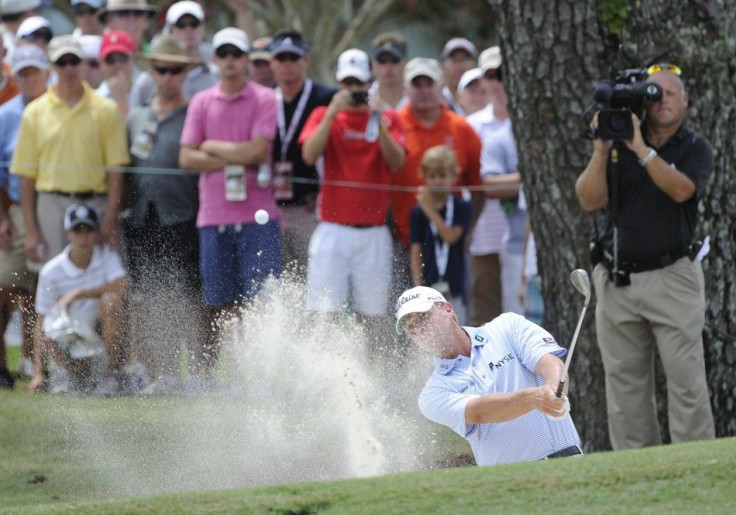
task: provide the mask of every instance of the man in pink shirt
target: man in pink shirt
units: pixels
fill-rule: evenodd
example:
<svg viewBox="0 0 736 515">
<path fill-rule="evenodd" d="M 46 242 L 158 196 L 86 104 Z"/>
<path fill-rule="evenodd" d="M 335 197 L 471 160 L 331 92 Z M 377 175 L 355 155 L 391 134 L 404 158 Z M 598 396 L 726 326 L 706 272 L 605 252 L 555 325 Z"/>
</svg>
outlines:
<svg viewBox="0 0 736 515">
<path fill-rule="evenodd" d="M 200 265 L 205 303 L 219 315 L 230 311 L 235 304 L 253 298 L 269 275 L 279 275 L 281 266 L 281 242 L 277 208 L 270 181 L 258 180 L 258 166 L 269 161 L 272 141 L 276 132 L 276 100 L 273 91 L 246 79 L 249 45 L 246 33 L 236 28 L 226 28 L 214 34 L 213 43 L 215 55 L 213 61 L 219 69 L 221 81 L 214 86 L 195 95 L 190 103 L 181 139 L 180 164 L 181 168 L 200 171 L 199 190 L 200 205 L 197 220 L 201 250 Z"/>
</svg>

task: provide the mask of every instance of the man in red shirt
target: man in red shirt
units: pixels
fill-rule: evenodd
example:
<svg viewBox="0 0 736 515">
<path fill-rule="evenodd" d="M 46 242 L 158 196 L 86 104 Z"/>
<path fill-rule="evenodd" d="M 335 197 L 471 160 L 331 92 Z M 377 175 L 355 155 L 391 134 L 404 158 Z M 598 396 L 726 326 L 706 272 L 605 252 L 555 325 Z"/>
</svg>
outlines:
<svg viewBox="0 0 736 515">
<path fill-rule="evenodd" d="M 349 291 L 353 292 L 352 304 L 358 313 L 367 319 L 376 319 L 385 314 L 391 274 L 392 244 L 386 221 L 389 197 L 390 173 L 400 169 L 404 163 L 404 134 L 396 113 L 384 109 L 378 98 L 366 98 L 372 80 L 368 55 L 356 48 L 344 52 L 339 56 L 336 76 L 340 89 L 327 107 L 318 107 L 311 113 L 300 136 L 304 161 L 311 166 L 320 156 L 324 156 L 324 169 L 317 207 L 319 223 L 310 241 L 309 250 L 307 306 L 312 311 L 335 314 L 343 311 L 348 301 Z"/>
</svg>

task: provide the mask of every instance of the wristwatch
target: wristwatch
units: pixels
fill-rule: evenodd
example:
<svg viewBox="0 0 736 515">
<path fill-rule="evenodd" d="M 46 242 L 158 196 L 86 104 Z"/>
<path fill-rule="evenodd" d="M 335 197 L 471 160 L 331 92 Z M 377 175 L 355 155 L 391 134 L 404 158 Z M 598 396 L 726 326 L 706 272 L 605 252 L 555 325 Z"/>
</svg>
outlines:
<svg viewBox="0 0 736 515">
<path fill-rule="evenodd" d="M 645 167 L 658 155 L 655 149 L 649 148 L 649 153 L 643 158 L 639 160 L 639 164 L 644 167 Z"/>
</svg>

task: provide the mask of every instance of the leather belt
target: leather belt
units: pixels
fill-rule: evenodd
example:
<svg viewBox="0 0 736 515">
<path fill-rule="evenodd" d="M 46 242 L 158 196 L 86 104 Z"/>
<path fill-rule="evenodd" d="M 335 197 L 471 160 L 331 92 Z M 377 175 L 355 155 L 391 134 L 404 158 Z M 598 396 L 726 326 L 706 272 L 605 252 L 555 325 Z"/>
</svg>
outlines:
<svg viewBox="0 0 736 515">
<path fill-rule="evenodd" d="M 542 459 L 550 459 L 562 457 L 566 457 L 578 455 L 583 455 L 581 448 L 577 445 L 573 445 L 560 450 L 550 454 Z"/>
<path fill-rule="evenodd" d="M 106 196 L 106 193 L 100 193 L 92 191 L 74 192 L 66 192 L 55 190 L 50 191 L 43 191 L 40 193 L 46 193 L 48 194 L 84 200 L 92 198 L 98 196 Z"/>
</svg>

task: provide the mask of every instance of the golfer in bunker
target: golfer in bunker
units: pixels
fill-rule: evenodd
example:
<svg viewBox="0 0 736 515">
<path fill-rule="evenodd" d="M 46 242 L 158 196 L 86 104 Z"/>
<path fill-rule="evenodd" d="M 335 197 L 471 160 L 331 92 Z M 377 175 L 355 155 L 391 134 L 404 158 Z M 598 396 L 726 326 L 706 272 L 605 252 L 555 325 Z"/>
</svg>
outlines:
<svg viewBox="0 0 736 515">
<path fill-rule="evenodd" d="M 405 291 L 397 300 L 397 333 L 405 332 L 416 345 L 435 356 L 435 369 L 418 398 L 420 410 L 426 418 L 449 427 L 469 442 L 478 465 L 482 466 L 568 456 L 581 455 L 580 439 L 569 413 L 570 405 L 565 391 L 558 398 L 555 393 L 563 371 L 563 363 L 560 358 L 568 351 L 558 345 L 547 331 L 517 314 L 505 313 L 480 327 L 460 327 L 453 308 L 439 292 L 431 288 L 420 286 Z"/>
</svg>

